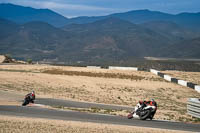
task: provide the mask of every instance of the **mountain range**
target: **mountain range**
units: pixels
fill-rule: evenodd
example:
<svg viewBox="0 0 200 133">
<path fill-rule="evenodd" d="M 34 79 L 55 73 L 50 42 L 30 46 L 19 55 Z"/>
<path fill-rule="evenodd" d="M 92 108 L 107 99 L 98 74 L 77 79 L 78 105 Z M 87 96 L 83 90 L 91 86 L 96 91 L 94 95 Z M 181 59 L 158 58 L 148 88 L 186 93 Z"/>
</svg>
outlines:
<svg viewBox="0 0 200 133">
<path fill-rule="evenodd" d="M 40 21 L 48 23 L 57 27 L 62 26 L 63 26 L 67 23 L 68 19 L 65 17 L 55 12 L 48 9 L 35 9 L 30 7 L 26 7 L 17 5 L 10 4 L 6 4 L 2 3 L 4 4 L 0 4 L 0 17 L 5 19 L 10 20 L 19 24 L 22 24 L 33 21 Z"/>
<path fill-rule="evenodd" d="M 105 16 L 92 16 L 94 17 L 82 16 L 78 17 L 69 19 L 55 12 L 48 9 L 36 9 L 29 7 L 24 7 L 19 5 L 7 4 L 2 3 L 1 5 L 0 3 L 0 17 L 6 19 L 10 20 L 14 22 L 22 24 L 27 22 L 34 21 L 41 21 L 46 22 L 56 27 L 60 27 L 65 25 L 68 24 L 83 24 L 90 23 L 107 18 L 112 17 L 120 18 L 120 19 L 124 20 L 137 24 L 143 23 L 151 21 L 168 21 L 172 22 L 177 23 L 177 24 L 187 28 L 191 28 L 194 30 L 200 30 L 200 25 L 199 27 L 200 19 L 200 12 L 196 13 L 182 13 L 174 15 L 175 14 L 170 14 L 157 11 L 143 10 L 135 10 L 123 13 L 116 13 Z"/>
<path fill-rule="evenodd" d="M 126 58 L 151 56 L 164 57 L 193 58 L 200 58 L 200 51 L 199 53 L 200 45 L 200 13 L 183 13 L 175 15 L 155 11 L 143 10 L 132 11 L 124 13 L 118 13 L 105 16 L 95 17 L 79 17 L 70 19 L 56 13 L 48 9 L 37 9 L 10 4 L 0 4 L 0 54 L 10 54 L 17 58 L 24 59 L 30 58 L 34 60 L 61 61 L 83 61 L 106 60 L 125 60 Z"/>
</svg>

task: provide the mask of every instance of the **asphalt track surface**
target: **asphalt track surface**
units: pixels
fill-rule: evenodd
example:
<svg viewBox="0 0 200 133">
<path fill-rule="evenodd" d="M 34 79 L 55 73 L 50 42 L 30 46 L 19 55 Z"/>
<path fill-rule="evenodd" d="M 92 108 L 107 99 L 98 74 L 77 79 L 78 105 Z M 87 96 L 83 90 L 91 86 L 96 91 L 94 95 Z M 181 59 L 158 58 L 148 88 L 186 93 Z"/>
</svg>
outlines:
<svg viewBox="0 0 200 133">
<path fill-rule="evenodd" d="M 37 98 L 35 101 L 36 104 L 40 104 L 52 106 L 57 107 L 61 106 L 63 107 L 67 107 L 82 108 L 94 108 L 103 109 L 118 110 L 125 110 L 132 111 L 133 109 L 133 107 L 123 106 L 114 105 L 102 104 L 95 103 L 83 102 L 76 101 L 66 100 L 57 99 L 43 98 Z"/>
<path fill-rule="evenodd" d="M 65 111 L 61 110 L 49 109 L 37 107 L 31 107 L 13 106 L 1 105 L 0 108 L 0 115 L 19 116 L 29 117 L 40 118 L 55 119 L 60 120 L 88 122 L 100 123 L 113 124 L 124 125 L 133 126 L 144 127 L 157 128 L 175 130 L 189 131 L 196 132 L 200 132 L 200 125 L 198 124 L 190 124 L 174 122 L 160 121 L 152 120 L 154 121 L 145 121 L 133 119 L 130 120 L 125 117 L 119 116 L 106 115 L 96 114 L 87 113 L 72 111 Z"/>
</svg>

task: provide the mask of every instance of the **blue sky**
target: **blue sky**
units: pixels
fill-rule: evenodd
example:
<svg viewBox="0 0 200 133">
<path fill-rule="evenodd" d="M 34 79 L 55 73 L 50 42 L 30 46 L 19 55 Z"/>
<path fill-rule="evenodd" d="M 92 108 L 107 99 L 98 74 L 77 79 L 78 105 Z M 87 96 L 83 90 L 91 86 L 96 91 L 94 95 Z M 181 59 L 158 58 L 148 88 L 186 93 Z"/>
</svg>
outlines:
<svg viewBox="0 0 200 133">
<path fill-rule="evenodd" d="M 168 13 L 176 14 L 182 12 L 200 12 L 200 0 L 0 0 L 0 3 L 11 3 L 19 5 L 27 6 L 35 8 L 47 8 L 57 12 L 67 17 L 88 16 L 96 16 L 107 15 L 113 13 L 124 12 L 132 10 L 147 9 L 156 11 L 160 11 Z"/>
</svg>

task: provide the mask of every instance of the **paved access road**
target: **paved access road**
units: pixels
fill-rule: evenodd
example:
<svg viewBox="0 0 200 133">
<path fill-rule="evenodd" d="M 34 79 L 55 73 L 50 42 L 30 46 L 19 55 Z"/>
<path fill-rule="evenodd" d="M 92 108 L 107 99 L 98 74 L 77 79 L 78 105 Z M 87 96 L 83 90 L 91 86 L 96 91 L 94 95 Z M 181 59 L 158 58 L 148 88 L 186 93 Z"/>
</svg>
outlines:
<svg viewBox="0 0 200 133">
<path fill-rule="evenodd" d="M 29 117 L 44 118 L 62 120 L 66 120 L 79 121 L 88 122 L 103 123 L 110 124 L 127 125 L 132 126 L 147 127 L 156 128 L 167 129 L 178 130 L 187 131 L 200 132 L 200 125 L 198 124 L 190 124 L 174 122 L 157 121 L 153 120 L 154 121 L 148 121 L 136 120 L 132 119 L 130 120 L 125 117 L 107 115 L 93 114 L 80 112 L 70 111 L 66 111 L 50 109 L 35 107 L 31 107 L 13 106 L 1 105 L 0 108 L 0 115 L 22 116 Z"/>
</svg>

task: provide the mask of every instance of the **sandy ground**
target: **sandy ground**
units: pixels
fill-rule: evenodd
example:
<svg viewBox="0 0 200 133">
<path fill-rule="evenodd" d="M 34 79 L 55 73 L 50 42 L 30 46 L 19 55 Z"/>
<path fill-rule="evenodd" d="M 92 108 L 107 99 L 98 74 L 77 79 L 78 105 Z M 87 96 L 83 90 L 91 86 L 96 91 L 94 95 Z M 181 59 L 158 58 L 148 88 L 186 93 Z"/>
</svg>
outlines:
<svg viewBox="0 0 200 133">
<path fill-rule="evenodd" d="M 190 72 L 176 71 L 161 71 L 164 73 L 171 76 L 172 77 L 179 79 L 180 79 L 194 83 L 200 85 L 200 72 Z"/>
<path fill-rule="evenodd" d="M 5 57 L 1 55 L 0 56 L 0 63 L 2 63 L 5 59 Z"/>
<path fill-rule="evenodd" d="M 155 116 L 156 119 L 172 120 L 183 121 L 192 121 L 191 117 L 187 115 L 186 106 L 188 98 L 193 97 L 200 97 L 200 94 L 192 89 L 168 82 L 157 76 L 148 72 L 127 71 L 117 70 L 97 69 L 78 67 L 65 67 L 59 66 L 37 65 L 0 65 L 0 90 L 5 90 L 12 91 L 24 95 L 32 90 L 35 90 L 36 94 L 42 97 L 58 98 L 65 99 L 70 99 L 79 101 L 83 101 L 100 103 L 122 105 L 134 106 L 140 100 L 148 100 L 154 98 L 158 103 L 158 110 Z M 47 70 L 58 70 L 58 69 L 64 72 L 70 71 L 79 72 L 80 75 L 75 75 L 55 74 L 41 73 Z M 122 75 L 116 78 L 95 77 L 99 73 L 107 74 L 111 74 Z M 129 79 L 124 79 L 123 76 L 130 76 L 130 75 L 137 78 Z M 79 76 L 82 74 L 84 75 L 85 72 L 91 72 L 90 76 Z"/>
<path fill-rule="evenodd" d="M 79 133 L 77 132 L 86 133 L 145 133 L 185 133 L 187 132 L 168 130 L 156 129 L 139 127 L 129 126 L 114 125 L 90 123 L 86 122 L 78 122 L 68 121 L 54 120 L 50 120 L 35 118 L 25 118 L 21 117 L 1 116 L 0 114 L 0 132 L 3 133 L 9 133 L 13 132 L 18 133 L 30 133 L 34 132 L 45 133 L 53 133 L 57 132 L 62 133 L 66 132 L 69 133 Z"/>
</svg>

